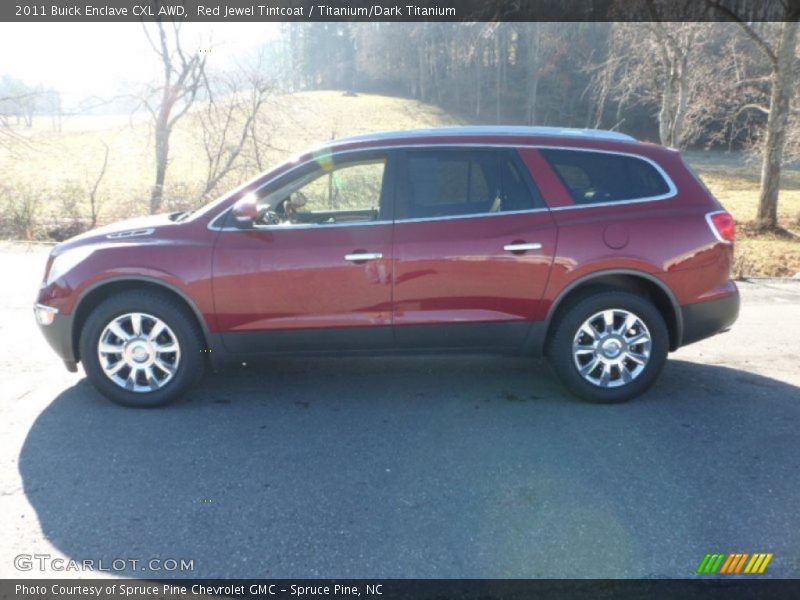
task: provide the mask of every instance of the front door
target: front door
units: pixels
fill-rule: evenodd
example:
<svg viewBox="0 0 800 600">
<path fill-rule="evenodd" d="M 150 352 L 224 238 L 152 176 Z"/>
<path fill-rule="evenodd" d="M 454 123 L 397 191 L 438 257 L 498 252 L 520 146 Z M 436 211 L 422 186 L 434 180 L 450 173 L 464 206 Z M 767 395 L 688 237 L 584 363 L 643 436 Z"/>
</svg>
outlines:
<svg viewBox="0 0 800 600">
<path fill-rule="evenodd" d="M 237 230 L 231 218 L 220 234 L 214 251 L 213 278 L 214 296 L 219 328 L 226 348 L 233 352 L 275 352 L 296 350 L 371 349 L 391 346 L 392 238 L 389 155 L 385 153 L 356 153 L 340 159 L 328 155 L 294 171 L 294 175 L 273 185 L 259 197 L 259 218 L 253 228 Z"/>
<path fill-rule="evenodd" d="M 396 343 L 402 347 L 493 349 L 515 349 L 521 346 L 533 322 L 542 318 L 541 299 L 547 283 L 556 243 L 556 226 L 516 150 L 505 148 L 439 148 L 406 151 L 401 160 L 395 226 L 395 258 L 394 317 Z"/>
</svg>

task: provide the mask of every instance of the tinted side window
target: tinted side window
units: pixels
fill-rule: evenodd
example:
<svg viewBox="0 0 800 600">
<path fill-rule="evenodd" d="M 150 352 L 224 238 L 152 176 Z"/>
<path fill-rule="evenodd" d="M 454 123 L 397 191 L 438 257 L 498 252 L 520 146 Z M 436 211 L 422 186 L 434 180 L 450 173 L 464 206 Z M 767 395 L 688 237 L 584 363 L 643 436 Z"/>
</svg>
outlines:
<svg viewBox="0 0 800 600">
<path fill-rule="evenodd" d="M 513 159 L 513 155 L 505 150 L 492 150 L 480 151 L 453 149 L 412 151 L 407 152 L 405 188 L 405 218 L 428 218 L 502 212 L 529 209 L 535 207 L 535 197 L 523 173 Z"/>
<path fill-rule="evenodd" d="M 637 157 L 599 152 L 552 149 L 540 149 L 541 153 L 558 174 L 569 191 L 576 204 L 589 204 L 658 197 L 670 193 L 670 187 L 660 173 L 651 163 Z"/>
<path fill-rule="evenodd" d="M 373 209 L 377 212 L 380 202 L 385 166 L 385 160 L 341 166 L 331 171 L 322 173 L 316 178 L 294 192 L 303 194 L 306 200 L 303 209 L 307 211 L 339 211 Z"/>
<path fill-rule="evenodd" d="M 516 151 L 504 151 L 501 158 L 502 186 L 503 190 L 501 210 L 505 212 L 510 211 L 528 210 L 539 207 L 543 207 L 544 203 L 538 189 L 532 181 L 527 169 L 518 157 Z"/>
<path fill-rule="evenodd" d="M 259 198 L 258 205 L 260 217 L 256 225 L 327 224 L 355 223 L 365 221 L 375 221 L 387 218 L 385 191 L 389 161 L 384 154 L 365 154 L 352 157 L 345 157 L 342 162 L 336 162 L 334 157 L 327 156 L 306 165 L 299 175 L 291 174 L 276 188 Z"/>
</svg>

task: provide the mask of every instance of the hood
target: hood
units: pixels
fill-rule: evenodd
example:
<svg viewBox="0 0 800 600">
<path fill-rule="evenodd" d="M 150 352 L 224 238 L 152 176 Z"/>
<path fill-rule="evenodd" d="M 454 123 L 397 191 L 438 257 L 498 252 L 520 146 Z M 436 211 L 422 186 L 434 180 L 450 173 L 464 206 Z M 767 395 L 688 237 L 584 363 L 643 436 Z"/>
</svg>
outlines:
<svg viewBox="0 0 800 600">
<path fill-rule="evenodd" d="M 56 255 L 70 248 L 93 244 L 103 244 L 112 243 L 116 240 L 122 241 L 133 240 L 144 237 L 157 236 L 161 227 L 178 225 L 173 219 L 174 213 L 131 218 L 90 230 L 69 239 L 57 245 L 52 253 Z"/>
</svg>

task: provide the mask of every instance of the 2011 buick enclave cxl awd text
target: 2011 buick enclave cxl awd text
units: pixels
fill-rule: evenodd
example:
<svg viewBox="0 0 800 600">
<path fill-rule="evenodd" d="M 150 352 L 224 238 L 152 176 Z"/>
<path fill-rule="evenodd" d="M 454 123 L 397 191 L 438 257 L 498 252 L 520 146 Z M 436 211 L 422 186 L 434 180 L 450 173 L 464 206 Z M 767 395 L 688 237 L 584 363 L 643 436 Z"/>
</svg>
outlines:
<svg viewBox="0 0 800 600">
<path fill-rule="evenodd" d="M 641 394 L 655 381 L 671 350 L 727 329 L 737 318 L 740 298 L 730 275 L 734 222 L 675 151 L 613 132 L 549 128 L 470 127 L 379 133 L 338 140 L 284 164 L 198 211 L 136 219 L 94 230 L 57 245 L 51 253 L 34 311 L 42 332 L 71 371 L 81 361 L 90 381 L 109 399 L 130 406 L 159 406 L 185 393 L 207 369 L 255 355 L 338 353 L 497 352 L 548 356 L 560 380 L 575 394 L 593 402 L 620 402 Z"/>
</svg>

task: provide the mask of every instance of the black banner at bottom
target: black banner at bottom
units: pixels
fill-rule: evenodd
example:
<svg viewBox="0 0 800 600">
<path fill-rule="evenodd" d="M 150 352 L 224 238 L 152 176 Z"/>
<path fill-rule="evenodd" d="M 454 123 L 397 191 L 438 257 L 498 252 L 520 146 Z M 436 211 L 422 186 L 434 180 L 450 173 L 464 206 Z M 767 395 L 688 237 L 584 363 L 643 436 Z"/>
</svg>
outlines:
<svg viewBox="0 0 800 600">
<path fill-rule="evenodd" d="M 761 580 L 749 579 L 628 580 L 513 580 L 457 579 L 317 580 L 176 580 L 90 579 L 0 580 L 0 600 L 75 600 L 79 599 L 180 600 L 231 598 L 246 600 L 343 600 L 347 599 L 404 600 L 440 600 L 451 599 L 474 600 L 511 600 L 535 598 L 584 598 L 589 599 L 674 597 L 689 598 L 783 598 L 800 596 L 800 580 Z"/>
</svg>

